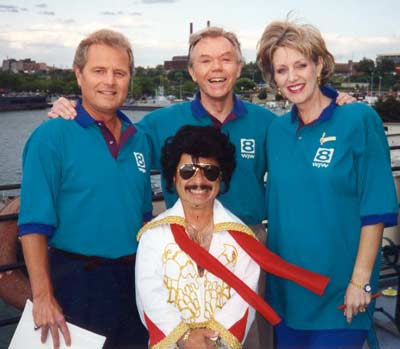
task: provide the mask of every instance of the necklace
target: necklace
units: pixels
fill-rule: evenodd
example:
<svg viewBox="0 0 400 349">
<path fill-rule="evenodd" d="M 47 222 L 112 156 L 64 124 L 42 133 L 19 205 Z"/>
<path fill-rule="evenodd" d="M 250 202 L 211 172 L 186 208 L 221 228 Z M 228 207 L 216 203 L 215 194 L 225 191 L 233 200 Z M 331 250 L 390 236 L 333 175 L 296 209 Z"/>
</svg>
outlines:
<svg viewBox="0 0 400 349">
<path fill-rule="evenodd" d="M 185 220 L 185 228 L 188 235 L 191 240 L 197 243 L 204 248 L 208 250 L 209 246 L 211 242 L 214 224 L 213 225 L 213 221 L 211 218 L 203 227 L 199 227 Z"/>
<path fill-rule="evenodd" d="M 210 219 L 204 226 L 200 228 L 189 222 L 185 219 L 185 229 L 190 239 L 198 244 L 203 248 L 208 251 L 210 247 L 213 233 L 214 227 L 213 219 Z M 204 274 L 204 268 L 198 265 L 197 266 L 198 272 L 201 278 Z"/>
</svg>

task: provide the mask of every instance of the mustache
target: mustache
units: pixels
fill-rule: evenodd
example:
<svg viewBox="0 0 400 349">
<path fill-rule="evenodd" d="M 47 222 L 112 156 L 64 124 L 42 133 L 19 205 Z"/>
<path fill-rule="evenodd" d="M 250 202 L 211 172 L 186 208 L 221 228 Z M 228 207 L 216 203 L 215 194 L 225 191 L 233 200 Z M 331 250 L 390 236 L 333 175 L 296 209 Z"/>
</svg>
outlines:
<svg viewBox="0 0 400 349">
<path fill-rule="evenodd" d="M 212 187 L 209 185 L 204 184 L 202 185 L 189 185 L 185 186 L 185 189 L 188 190 L 199 190 L 197 189 L 204 190 L 212 190 Z"/>
</svg>

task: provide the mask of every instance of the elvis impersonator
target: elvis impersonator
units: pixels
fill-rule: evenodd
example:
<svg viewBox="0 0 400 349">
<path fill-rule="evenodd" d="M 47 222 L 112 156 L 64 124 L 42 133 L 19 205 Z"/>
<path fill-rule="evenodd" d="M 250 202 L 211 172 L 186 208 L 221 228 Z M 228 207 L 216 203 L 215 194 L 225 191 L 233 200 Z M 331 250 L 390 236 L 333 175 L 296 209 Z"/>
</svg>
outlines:
<svg viewBox="0 0 400 349">
<path fill-rule="evenodd" d="M 208 349 L 213 348 L 240 349 L 257 311 L 274 326 L 282 320 L 265 301 L 257 295 L 257 283 L 261 267 L 266 271 L 294 282 L 314 292 L 316 297 L 323 294 L 329 278 L 293 265 L 267 250 L 255 237 L 251 230 L 223 206 L 216 198 L 219 193 L 229 190 L 229 184 L 235 168 L 235 148 L 226 135 L 216 128 L 208 126 L 183 126 L 175 136 L 166 140 L 162 152 L 162 170 L 169 191 L 175 189 L 179 197 L 175 205 L 144 226 L 138 233 L 139 244 L 136 259 L 136 291 L 137 305 L 142 321 L 149 333 L 149 348 L 156 349 Z"/>
</svg>

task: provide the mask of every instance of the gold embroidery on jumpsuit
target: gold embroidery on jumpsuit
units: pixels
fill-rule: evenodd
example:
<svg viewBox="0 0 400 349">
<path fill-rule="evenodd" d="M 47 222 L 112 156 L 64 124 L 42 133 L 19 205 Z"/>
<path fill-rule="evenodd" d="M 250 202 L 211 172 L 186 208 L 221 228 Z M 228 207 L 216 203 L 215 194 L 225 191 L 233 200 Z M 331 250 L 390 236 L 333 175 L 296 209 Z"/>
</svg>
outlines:
<svg viewBox="0 0 400 349">
<path fill-rule="evenodd" d="M 203 277 L 199 277 L 197 270 L 197 265 L 182 251 L 176 243 L 169 243 L 164 250 L 162 258 L 164 273 L 164 284 L 168 291 L 168 302 L 174 304 L 180 312 L 185 322 L 192 323 L 200 321 L 202 314 L 202 308 L 204 308 L 204 320 L 212 319 L 216 309 L 221 309 L 231 297 L 231 288 L 221 280 L 215 280 L 212 274 L 206 272 Z M 223 250 L 217 258 L 221 263 L 231 270 L 235 267 L 237 260 L 237 251 L 234 245 L 224 244 Z M 202 283 L 204 283 L 204 295 L 200 294 Z"/>
</svg>

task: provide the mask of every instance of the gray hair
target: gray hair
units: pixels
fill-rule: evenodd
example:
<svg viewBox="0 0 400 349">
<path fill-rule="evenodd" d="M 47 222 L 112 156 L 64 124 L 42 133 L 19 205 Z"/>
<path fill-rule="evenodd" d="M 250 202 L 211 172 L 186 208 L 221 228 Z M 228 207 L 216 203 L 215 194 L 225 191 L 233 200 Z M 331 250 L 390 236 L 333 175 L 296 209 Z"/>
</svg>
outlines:
<svg viewBox="0 0 400 349">
<path fill-rule="evenodd" d="M 236 51 L 237 55 L 238 63 L 244 63 L 244 59 L 241 50 L 241 46 L 239 41 L 236 35 L 232 32 L 226 32 L 223 28 L 219 27 L 208 27 L 198 31 L 192 34 L 189 39 L 189 50 L 188 54 L 189 58 L 188 63 L 189 67 L 193 67 L 192 54 L 194 48 L 201 39 L 209 37 L 215 38 L 218 37 L 223 37 L 227 39 L 234 47 Z"/>
</svg>

